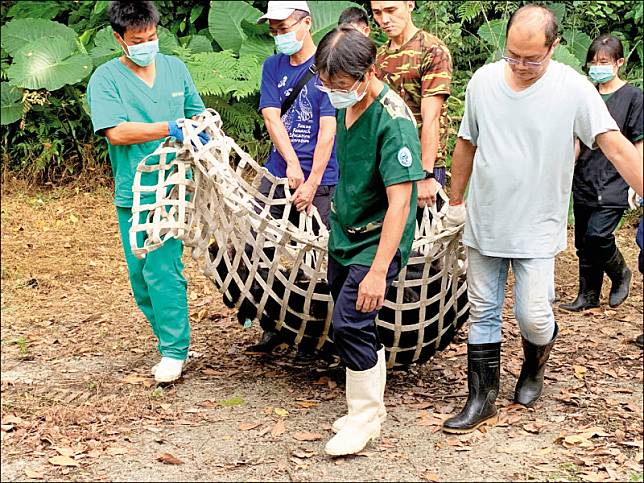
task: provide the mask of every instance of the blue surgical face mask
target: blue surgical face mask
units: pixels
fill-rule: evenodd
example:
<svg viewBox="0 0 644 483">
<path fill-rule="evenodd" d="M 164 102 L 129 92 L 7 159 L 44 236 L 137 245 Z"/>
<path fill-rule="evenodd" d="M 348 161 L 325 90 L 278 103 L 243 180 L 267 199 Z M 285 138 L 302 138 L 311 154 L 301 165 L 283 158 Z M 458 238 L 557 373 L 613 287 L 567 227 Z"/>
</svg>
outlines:
<svg viewBox="0 0 644 483">
<path fill-rule="evenodd" d="M 275 44 L 277 52 L 287 55 L 291 55 L 295 54 L 301 50 L 303 46 L 303 40 L 301 41 L 297 40 L 296 31 L 292 31 L 285 34 L 278 35 L 274 37 Z"/>
<path fill-rule="evenodd" d="M 336 91 L 330 90 L 328 94 L 330 102 L 335 109 L 346 109 L 354 105 L 358 102 L 363 99 L 366 94 L 368 87 L 369 81 L 362 94 L 358 94 L 357 90 L 349 90 L 348 92 Z"/>
<path fill-rule="evenodd" d="M 143 67 L 150 65 L 154 60 L 159 51 L 159 41 L 158 39 L 134 45 L 125 45 L 128 47 L 124 51 L 127 57 L 138 66 Z"/>
<path fill-rule="evenodd" d="M 609 64 L 608 65 L 602 64 L 604 65 L 591 65 L 589 69 L 589 76 L 592 81 L 600 84 L 608 82 L 613 79 L 615 75 L 613 66 Z"/>
</svg>

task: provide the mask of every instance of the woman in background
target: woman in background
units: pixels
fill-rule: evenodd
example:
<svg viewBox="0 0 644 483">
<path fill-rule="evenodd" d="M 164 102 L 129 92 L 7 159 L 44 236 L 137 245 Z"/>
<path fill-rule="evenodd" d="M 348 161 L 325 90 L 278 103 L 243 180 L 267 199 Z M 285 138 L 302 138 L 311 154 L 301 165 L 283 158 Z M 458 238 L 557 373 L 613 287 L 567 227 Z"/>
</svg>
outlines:
<svg viewBox="0 0 644 483">
<path fill-rule="evenodd" d="M 593 149 L 581 144 L 573 180 L 573 197 L 575 224 L 575 244 L 579 261 L 579 293 L 573 302 L 559 305 L 562 309 L 575 312 L 598 307 L 604 272 L 612 282 L 609 298 L 609 307 L 618 307 L 628 296 L 632 274 L 615 242 L 614 233 L 628 205 L 628 185 L 600 149 Z M 642 156 L 643 120 L 643 90 L 629 84 L 619 77 L 619 70 L 625 63 L 622 43 L 617 37 L 606 34 L 598 37 L 591 43 L 587 55 L 588 74 L 591 81 L 596 84 L 599 93 L 606 103 L 610 113 L 617 123 L 623 135 L 631 141 Z"/>
</svg>

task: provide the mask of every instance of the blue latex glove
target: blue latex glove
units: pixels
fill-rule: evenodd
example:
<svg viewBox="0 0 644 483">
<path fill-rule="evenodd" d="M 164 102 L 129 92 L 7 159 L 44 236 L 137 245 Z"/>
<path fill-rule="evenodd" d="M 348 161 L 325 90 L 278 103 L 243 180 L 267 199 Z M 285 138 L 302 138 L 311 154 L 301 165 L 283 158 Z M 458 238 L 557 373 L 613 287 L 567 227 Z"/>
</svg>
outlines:
<svg viewBox="0 0 644 483">
<path fill-rule="evenodd" d="M 184 141 L 183 132 L 181 128 L 179 128 L 177 121 L 169 121 L 168 124 L 168 128 L 169 136 L 173 137 L 178 141 L 182 143 Z"/>
<path fill-rule="evenodd" d="M 184 138 L 182 129 L 178 125 L 178 121 L 169 121 L 168 126 L 169 136 L 174 137 L 178 141 L 182 143 L 184 142 Z M 197 135 L 204 145 L 210 140 L 209 136 L 203 131 Z M 195 127 L 198 124 L 195 122 L 184 118 L 183 122 L 192 122 Z"/>
</svg>

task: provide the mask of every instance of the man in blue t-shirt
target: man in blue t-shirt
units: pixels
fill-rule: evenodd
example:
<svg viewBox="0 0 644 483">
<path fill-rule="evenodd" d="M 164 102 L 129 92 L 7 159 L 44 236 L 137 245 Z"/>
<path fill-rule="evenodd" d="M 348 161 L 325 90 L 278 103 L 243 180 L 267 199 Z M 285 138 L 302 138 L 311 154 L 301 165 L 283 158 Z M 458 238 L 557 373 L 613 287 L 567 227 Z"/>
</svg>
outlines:
<svg viewBox="0 0 644 483">
<path fill-rule="evenodd" d="M 266 14 L 258 19 L 258 23 L 269 22 L 270 34 L 274 37 L 277 53 L 266 60 L 263 65 L 259 108 L 262 114 L 273 145 L 269 158 L 265 165 L 269 172 L 275 176 L 288 179 L 289 188 L 293 190 L 292 201 L 298 211 L 309 211 L 312 204 L 316 207 L 327 228 L 332 195 L 338 180 L 338 167 L 336 162 L 334 141 L 336 129 L 335 111 L 327 95 L 315 87 L 315 75 L 311 77 L 301 88 L 290 108 L 282 116 L 281 111 L 283 105 L 313 65 L 316 48 L 311 35 L 311 23 L 310 10 L 306 1 L 269 1 Z M 269 352 L 281 342 L 276 333 L 266 330 L 260 343 L 249 348 L 252 352 Z M 267 195 L 272 185 L 265 178 L 259 190 Z"/>
</svg>

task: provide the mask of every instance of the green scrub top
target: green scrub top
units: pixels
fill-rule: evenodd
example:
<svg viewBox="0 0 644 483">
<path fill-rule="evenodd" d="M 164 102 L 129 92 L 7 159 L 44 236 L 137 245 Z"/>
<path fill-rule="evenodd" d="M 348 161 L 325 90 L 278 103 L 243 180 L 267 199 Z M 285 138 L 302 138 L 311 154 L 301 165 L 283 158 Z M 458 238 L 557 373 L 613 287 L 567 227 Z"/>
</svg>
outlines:
<svg viewBox="0 0 644 483">
<path fill-rule="evenodd" d="M 150 123 L 175 120 L 179 118 L 189 118 L 203 112 L 205 108 L 185 64 L 178 58 L 158 53 L 156 57 L 156 76 L 153 86 L 149 86 L 117 58 L 103 64 L 96 69 L 90 79 L 87 90 L 87 98 L 90 109 L 94 132 L 101 135 L 104 129 L 116 126 L 123 122 L 141 122 Z M 108 148 L 115 184 L 115 205 L 121 207 L 131 207 L 133 199 L 132 188 L 137 165 L 157 148 L 161 139 L 144 143 L 129 145 L 111 145 L 108 140 Z M 154 185 L 157 181 L 157 173 L 150 173 L 142 176 L 142 185 Z M 147 193 L 141 196 L 141 203 L 150 203 L 154 201 L 154 193 Z"/>
<path fill-rule="evenodd" d="M 388 206 L 386 187 L 401 183 L 417 181 L 424 178 L 421 159 L 421 148 L 413 115 L 402 99 L 385 85 L 382 91 L 350 128 L 345 128 L 346 109 L 337 110 L 336 154 L 340 171 L 339 181 L 336 187 L 329 219 L 331 227 L 329 243 L 329 255 L 343 266 L 355 264 L 371 266 L 379 244 L 384 219 Z M 400 244 L 402 267 L 407 263 L 414 237 L 417 196 L 416 184 L 414 183 L 410 203 L 410 210 Z"/>
</svg>

